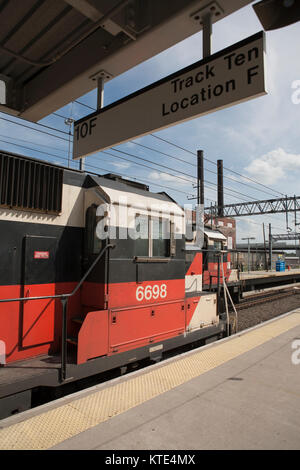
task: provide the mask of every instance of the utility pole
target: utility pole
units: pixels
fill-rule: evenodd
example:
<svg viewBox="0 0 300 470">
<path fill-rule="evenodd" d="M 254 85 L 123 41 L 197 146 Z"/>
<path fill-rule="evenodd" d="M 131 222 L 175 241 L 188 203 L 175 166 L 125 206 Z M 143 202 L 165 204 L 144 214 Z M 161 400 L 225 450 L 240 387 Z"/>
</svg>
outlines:
<svg viewBox="0 0 300 470">
<path fill-rule="evenodd" d="M 264 246 L 264 262 L 265 270 L 268 270 L 267 258 L 266 247 L 265 230 L 265 226 L 263 222 L 263 230 Z"/>
<path fill-rule="evenodd" d="M 204 161 L 203 155 L 203 151 L 198 149 L 197 154 L 197 204 L 199 205 L 203 205 L 204 207 L 204 168 L 203 159 Z"/>
<path fill-rule="evenodd" d="M 248 272 L 250 272 L 250 240 L 255 240 L 255 237 L 244 237 L 246 238 L 242 238 L 242 240 L 248 240 Z"/>
</svg>

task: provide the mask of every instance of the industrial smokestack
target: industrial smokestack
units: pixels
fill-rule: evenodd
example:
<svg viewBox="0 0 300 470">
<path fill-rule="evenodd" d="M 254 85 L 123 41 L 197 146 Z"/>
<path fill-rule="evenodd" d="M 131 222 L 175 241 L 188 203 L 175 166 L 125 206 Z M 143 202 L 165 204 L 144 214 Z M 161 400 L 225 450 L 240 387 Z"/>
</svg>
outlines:
<svg viewBox="0 0 300 470">
<path fill-rule="evenodd" d="M 218 217 L 223 217 L 224 215 L 224 210 L 223 208 L 224 204 L 224 200 L 223 181 L 223 160 L 218 160 L 217 163 L 218 183 Z"/>
</svg>

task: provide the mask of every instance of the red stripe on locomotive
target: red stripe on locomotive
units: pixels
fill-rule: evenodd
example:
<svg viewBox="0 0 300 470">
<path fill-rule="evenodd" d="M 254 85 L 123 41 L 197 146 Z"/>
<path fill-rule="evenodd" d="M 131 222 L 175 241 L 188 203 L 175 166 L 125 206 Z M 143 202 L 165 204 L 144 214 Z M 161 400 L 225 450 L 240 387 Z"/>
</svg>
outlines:
<svg viewBox="0 0 300 470">
<path fill-rule="evenodd" d="M 1 329 L 0 334 L 0 339 L 6 342 L 6 358 L 7 362 L 11 362 L 51 352 L 59 351 L 60 347 L 59 340 L 61 333 L 61 314 L 62 316 L 61 304 L 60 300 L 49 299 L 45 300 L 36 300 L 32 301 L 1 303 L 0 308 Z M 49 284 L 24 286 L 0 286 L 0 298 L 18 298 L 23 296 L 44 296 L 71 292 L 77 283 L 61 283 L 59 284 Z M 80 309 L 80 292 L 70 299 L 68 307 L 68 331 L 72 332 L 72 325 L 71 318 L 77 314 Z"/>
<path fill-rule="evenodd" d="M 196 253 L 194 258 L 186 274 L 187 275 L 191 275 L 202 274 L 203 267 L 202 266 L 203 262 L 202 257 L 202 253 Z"/>
</svg>

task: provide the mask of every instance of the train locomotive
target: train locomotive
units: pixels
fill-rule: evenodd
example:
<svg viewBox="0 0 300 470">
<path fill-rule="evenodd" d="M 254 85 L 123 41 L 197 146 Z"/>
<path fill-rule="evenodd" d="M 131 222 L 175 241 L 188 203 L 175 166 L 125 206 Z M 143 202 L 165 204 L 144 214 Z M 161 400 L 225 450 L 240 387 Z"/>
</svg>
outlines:
<svg viewBox="0 0 300 470">
<path fill-rule="evenodd" d="M 0 159 L 0 418 L 30 407 L 31 392 L 39 387 L 59 387 L 67 381 L 74 381 L 147 358 L 158 361 L 164 352 L 200 340 L 206 342 L 226 336 L 226 319 L 218 307 L 217 294 L 203 290 L 203 253 L 191 243 L 186 247 L 185 232 L 185 214 L 183 208 L 164 192 L 152 194 L 147 186 L 112 174 L 100 175 L 65 168 L 28 157 L 1 151 Z M 65 375 L 61 374 L 62 353 L 64 359 Z"/>
</svg>

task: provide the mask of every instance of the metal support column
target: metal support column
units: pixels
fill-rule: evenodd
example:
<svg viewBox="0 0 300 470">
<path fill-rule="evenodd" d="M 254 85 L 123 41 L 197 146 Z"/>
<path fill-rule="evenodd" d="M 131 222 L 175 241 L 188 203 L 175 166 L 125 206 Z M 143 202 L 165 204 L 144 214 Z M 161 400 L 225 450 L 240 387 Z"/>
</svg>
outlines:
<svg viewBox="0 0 300 470">
<path fill-rule="evenodd" d="M 97 80 L 97 110 L 101 109 L 103 107 L 104 99 L 104 79 L 103 77 L 99 77 Z"/>
<path fill-rule="evenodd" d="M 66 380 L 67 372 L 67 313 L 68 299 L 67 297 L 63 297 L 61 298 L 62 310 L 62 327 L 61 348 L 61 362 L 60 379 L 62 383 Z"/>
<path fill-rule="evenodd" d="M 103 107 L 104 99 L 104 77 L 102 76 L 98 76 L 97 81 L 97 110 L 101 109 Z M 82 170 L 84 169 L 84 161 L 81 157 L 79 165 L 79 169 Z"/>
<path fill-rule="evenodd" d="M 70 163 L 71 153 L 70 155 L 71 149 L 71 141 L 72 131 L 71 133 L 72 126 L 75 120 L 70 117 L 65 119 L 65 124 L 69 126 L 69 131 L 68 148 L 68 168 L 70 168 Z"/>
<path fill-rule="evenodd" d="M 242 240 L 247 240 L 248 242 L 248 272 L 250 272 L 250 240 L 255 240 L 255 237 L 244 237 L 246 238 L 242 238 Z"/>
<path fill-rule="evenodd" d="M 211 46 L 212 26 L 212 18 L 210 13 L 208 13 L 202 17 L 203 25 L 203 58 L 209 57 L 211 54 Z"/>
</svg>

